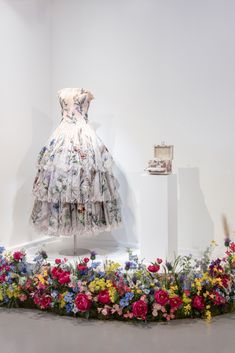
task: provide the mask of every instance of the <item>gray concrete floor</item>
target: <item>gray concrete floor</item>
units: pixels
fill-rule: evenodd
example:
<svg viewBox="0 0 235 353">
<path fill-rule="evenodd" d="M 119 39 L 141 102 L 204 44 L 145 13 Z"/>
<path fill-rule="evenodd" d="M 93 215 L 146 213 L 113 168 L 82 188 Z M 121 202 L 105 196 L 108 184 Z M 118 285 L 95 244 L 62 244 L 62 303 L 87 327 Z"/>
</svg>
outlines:
<svg viewBox="0 0 235 353">
<path fill-rule="evenodd" d="M 230 353 L 235 352 L 234 333 L 235 335 L 235 314 L 230 314 L 218 317 L 213 319 L 212 323 L 209 324 L 202 320 L 183 320 L 173 321 L 169 323 L 161 323 L 137 324 L 112 321 L 107 322 L 101 321 L 76 319 L 68 317 L 62 317 L 51 314 L 38 311 L 22 309 L 8 309 L 0 308 L 0 353 L 94 353 L 151 353 L 193 353 L 197 352 L 204 353 Z"/>
</svg>

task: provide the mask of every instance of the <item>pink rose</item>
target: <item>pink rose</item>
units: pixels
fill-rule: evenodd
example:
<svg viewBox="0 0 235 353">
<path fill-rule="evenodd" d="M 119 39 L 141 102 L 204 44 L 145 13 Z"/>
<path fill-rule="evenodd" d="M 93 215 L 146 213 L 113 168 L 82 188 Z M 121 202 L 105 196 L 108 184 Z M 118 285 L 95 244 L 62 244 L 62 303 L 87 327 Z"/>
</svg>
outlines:
<svg viewBox="0 0 235 353">
<path fill-rule="evenodd" d="M 27 300 L 27 296 L 24 294 L 20 294 L 19 296 L 19 300 L 23 302 L 23 301 Z"/>
<path fill-rule="evenodd" d="M 204 300 L 202 296 L 196 295 L 192 300 L 192 305 L 195 309 L 199 310 L 203 310 L 205 307 L 205 305 Z"/>
<path fill-rule="evenodd" d="M 137 318 L 141 318 L 143 320 L 147 319 L 146 318 L 147 313 L 148 309 L 146 302 L 142 300 L 138 300 L 140 301 L 137 301 L 132 304 L 132 308 L 133 316 Z"/>
<path fill-rule="evenodd" d="M 13 257 L 15 261 L 20 261 L 24 256 L 24 254 L 22 252 L 18 251 L 17 251 L 13 253 Z"/>
<path fill-rule="evenodd" d="M 148 271 L 154 273 L 159 271 L 160 267 L 159 265 L 155 264 L 153 265 L 149 265 L 148 267 Z"/>
<path fill-rule="evenodd" d="M 176 309 L 178 309 L 183 303 L 182 299 L 178 296 L 175 296 L 171 298 L 170 297 L 169 301 L 171 308 Z"/>
<path fill-rule="evenodd" d="M 75 304 L 78 310 L 82 312 L 85 312 L 89 310 L 91 306 L 91 302 L 87 296 L 86 294 L 80 293 L 75 297 Z"/>
<path fill-rule="evenodd" d="M 91 260 L 89 258 L 85 258 L 82 260 L 86 263 L 87 263 Z"/>
<path fill-rule="evenodd" d="M 55 259 L 55 263 L 57 264 L 61 264 L 61 259 L 57 259 L 59 258 Z"/>
<path fill-rule="evenodd" d="M 154 295 L 155 299 L 155 301 L 159 304 L 163 306 L 167 304 L 169 300 L 169 295 L 167 291 L 163 290 L 160 290 L 156 291 Z"/>
<path fill-rule="evenodd" d="M 103 290 L 99 292 L 98 297 L 98 301 L 103 304 L 108 304 L 110 301 L 109 291 L 106 289 L 107 290 Z"/>
<path fill-rule="evenodd" d="M 158 264 L 160 264 L 164 261 L 162 259 L 158 258 L 156 259 L 158 260 L 156 260 Z"/>
</svg>

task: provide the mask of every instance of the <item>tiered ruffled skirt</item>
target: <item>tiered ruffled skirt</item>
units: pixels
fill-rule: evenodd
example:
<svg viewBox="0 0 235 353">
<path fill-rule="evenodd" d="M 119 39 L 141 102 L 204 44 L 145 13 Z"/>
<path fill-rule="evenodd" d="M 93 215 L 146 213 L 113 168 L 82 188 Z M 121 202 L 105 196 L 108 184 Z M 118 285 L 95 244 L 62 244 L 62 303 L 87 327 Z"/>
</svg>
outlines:
<svg viewBox="0 0 235 353">
<path fill-rule="evenodd" d="M 95 234 L 99 232 L 115 228 L 121 223 L 120 201 L 118 191 L 118 184 L 112 172 L 113 161 L 112 157 L 105 146 L 85 120 L 81 118 L 74 122 L 68 119 L 64 118 L 47 143 L 42 149 L 39 154 L 37 167 L 38 169 L 33 188 L 33 194 L 35 198 L 34 204 L 31 216 L 31 221 L 34 227 L 38 232 L 50 235 L 58 236 L 62 235 L 66 236 L 75 235 Z"/>
</svg>

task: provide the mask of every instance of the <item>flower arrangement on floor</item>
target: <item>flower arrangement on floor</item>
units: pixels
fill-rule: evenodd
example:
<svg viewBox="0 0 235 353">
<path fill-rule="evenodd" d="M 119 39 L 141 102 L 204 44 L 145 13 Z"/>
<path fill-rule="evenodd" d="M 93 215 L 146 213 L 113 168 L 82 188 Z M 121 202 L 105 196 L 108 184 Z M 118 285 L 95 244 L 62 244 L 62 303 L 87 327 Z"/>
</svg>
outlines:
<svg viewBox="0 0 235 353">
<path fill-rule="evenodd" d="M 210 321 L 212 316 L 233 310 L 235 295 L 235 244 L 226 238 L 225 243 L 226 248 L 225 257 L 214 260 L 210 260 L 211 253 L 215 245 L 213 241 L 199 261 L 191 256 L 178 256 L 173 263 L 163 263 L 162 259 L 157 258 L 155 262 L 146 266 L 129 250 L 129 259 L 122 268 L 118 263 L 108 260 L 103 265 L 96 261 L 96 252 L 91 252 L 90 257 L 81 259 L 73 265 L 66 259 L 56 259 L 54 264 L 50 264 L 47 260 L 47 254 L 43 251 L 38 252 L 33 263 L 27 262 L 25 251 L 6 252 L 0 247 L 0 306 L 35 308 L 51 311 L 64 315 L 72 315 L 78 317 L 106 319 L 153 321 L 167 321 L 178 318 L 188 318 L 203 317 Z"/>
</svg>

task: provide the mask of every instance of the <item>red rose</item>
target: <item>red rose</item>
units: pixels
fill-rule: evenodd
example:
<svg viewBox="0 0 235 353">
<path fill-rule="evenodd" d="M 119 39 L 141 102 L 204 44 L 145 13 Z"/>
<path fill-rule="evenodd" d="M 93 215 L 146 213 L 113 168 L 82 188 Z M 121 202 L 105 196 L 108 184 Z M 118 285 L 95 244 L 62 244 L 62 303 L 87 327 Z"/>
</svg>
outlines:
<svg viewBox="0 0 235 353">
<path fill-rule="evenodd" d="M 159 258 L 157 258 L 157 263 L 160 264 L 164 261 L 163 260 Z"/>
<path fill-rule="evenodd" d="M 213 301 L 215 305 L 218 305 L 225 304 L 226 301 L 224 297 L 223 297 L 217 292 L 213 292 L 214 297 Z"/>
<path fill-rule="evenodd" d="M 61 275 L 63 272 L 63 270 L 61 268 L 53 267 L 51 271 L 52 277 L 53 278 L 58 279 Z"/>
<path fill-rule="evenodd" d="M 133 316 L 137 318 L 141 318 L 143 320 L 147 319 L 146 318 L 147 313 L 148 309 L 147 305 L 144 300 L 140 300 L 135 302 L 132 304 L 132 310 Z"/>
<path fill-rule="evenodd" d="M 98 297 L 98 301 L 103 304 L 107 304 L 110 303 L 110 299 L 109 292 L 106 288 L 106 290 L 103 290 L 99 292 Z"/>
<path fill-rule="evenodd" d="M 233 242 L 231 243 L 230 244 L 230 248 L 234 253 L 235 251 L 235 243 Z"/>
<path fill-rule="evenodd" d="M 80 293 L 75 297 L 75 304 L 78 310 L 82 312 L 85 312 L 89 310 L 91 306 L 91 302 L 88 298 L 86 294 Z"/>
<path fill-rule="evenodd" d="M 159 290 L 157 291 L 156 291 L 154 295 L 155 299 L 155 301 L 159 304 L 163 306 L 167 304 L 169 300 L 169 296 L 168 292 L 167 292 L 164 290 Z"/>
<path fill-rule="evenodd" d="M 87 266 L 82 264 L 78 264 L 77 267 L 77 268 L 79 271 L 83 271 L 87 269 Z"/>
<path fill-rule="evenodd" d="M 20 261 L 24 256 L 24 254 L 22 252 L 18 251 L 17 251 L 13 253 L 13 257 L 15 261 Z"/>
<path fill-rule="evenodd" d="M 221 279 L 222 279 L 222 283 L 225 288 L 227 288 L 229 283 L 229 279 L 228 275 L 224 274 Z"/>
<path fill-rule="evenodd" d="M 42 296 L 38 295 L 35 295 L 34 298 L 34 303 L 40 307 L 42 309 L 46 309 L 50 307 L 52 300 L 52 299 L 49 295 L 43 294 Z"/>
<path fill-rule="evenodd" d="M 0 282 L 3 283 L 4 282 L 6 278 L 6 274 L 2 274 L 1 276 L 0 274 Z"/>
<path fill-rule="evenodd" d="M 175 296 L 171 298 L 170 297 L 169 301 L 171 308 L 176 309 L 178 309 L 183 303 L 182 299 L 178 296 Z"/>
<path fill-rule="evenodd" d="M 61 259 L 57 259 L 59 258 L 55 259 L 55 263 L 57 264 L 61 264 Z"/>
<path fill-rule="evenodd" d="M 199 310 L 203 310 L 205 307 L 205 305 L 204 300 L 202 296 L 196 295 L 192 300 L 192 305 L 195 309 Z"/>
<path fill-rule="evenodd" d="M 68 271 L 63 271 L 63 273 L 59 276 L 58 281 L 60 284 L 66 284 L 70 282 L 70 272 Z"/>
<path fill-rule="evenodd" d="M 190 296 L 190 290 L 184 290 L 184 294 L 188 297 Z"/>
<path fill-rule="evenodd" d="M 89 258 L 85 258 L 82 260 L 86 263 L 87 263 L 91 260 Z"/>
<path fill-rule="evenodd" d="M 52 298 L 50 296 L 44 295 L 42 298 L 40 307 L 44 309 L 48 308 L 48 306 L 49 308 L 52 301 Z"/>
<path fill-rule="evenodd" d="M 154 273 L 159 271 L 160 267 L 160 266 L 156 264 L 154 265 L 149 265 L 148 267 L 148 271 Z"/>
</svg>

